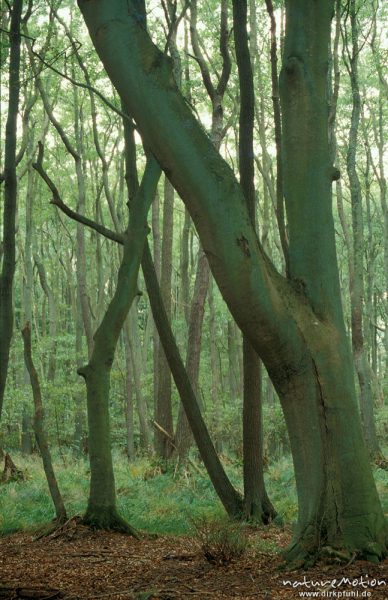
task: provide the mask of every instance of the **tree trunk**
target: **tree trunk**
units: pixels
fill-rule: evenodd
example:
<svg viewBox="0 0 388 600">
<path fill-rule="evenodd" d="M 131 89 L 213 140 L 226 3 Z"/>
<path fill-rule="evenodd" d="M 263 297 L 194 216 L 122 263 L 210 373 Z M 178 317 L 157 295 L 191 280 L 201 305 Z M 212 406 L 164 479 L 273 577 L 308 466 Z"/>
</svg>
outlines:
<svg viewBox="0 0 388 600">
<path fill-rule="evenodd" d="M 181 292 L 181 303 L 183 307 L 183 312 L 187 325 L 189 324 L 190 312 L 190 307 L 189 303 L 190 293 L 189 264 L 189 236 L 191 223 L 191 219 L 187 209 L 185 209 L 183 230 L 182 231 L 180 259 Z"/>
<path fill-rule="evenodd" d="M 45 473 L 50 493 L 55 509 L 57 522 L 61 523 L 65 522 L 67 518 L 66 511 L 60 491 L 57 482 L 53 466 L 46 433 L 44 426 L 44 412 L 38 375 L 34 366 L 31 351 L 31 328 L 28 321 L 23 328 L 22 333 L 24 344 L 24 356 L 25 362 L 30 378 L 35 408 L 34 421 L 34 431 L 42 459 Z"/>
<path fill-rule="evenodd" d="M 133 341 L 133 336 L 129 330 L 130 327 L 133 328 L 133 315 L 131 314 L 132 310 L 131 309 L 128 321 L 125 326 L 124 331 L 125 335 L 128 339 L 133 377 L 139 423 L 140 435 L 140 446 L 147 451 L 149 451 L 151 447 L 151 434 L 148 417 L 148 413 L 146 401 L 143 395 L 141 377 L 141 367 L 138 346 Z"/>
<path fill-rule="evenodd" d="M 361 107 L 361 102 L 358 79 L 358 57 L 359 53 L 358 34 L 355 0 L 350 0 L 351 41 L 351 55 L 349 67 L 353 103 L 347 155 L 347 170 L 349 179 L 352 211 L 353 249 L 352 255 L 353 261 L 352 279 L 350 283 L 352 338 L 352 344 L 356 371 L 360 389 L 360 405 L 364 436 L 371 457 L 381 456 L 381 452 L 377 438 L 373 409 L 372 384 L 364 340 L 363 312 L 364 302 L 364 246 L 363 213 L 361 188 L 356 166 L 357 144 Z"/>
<path fill-rule="evenodd" d="M 294 461 L 299 503 L 299 517 L 293 543 L 287 555 L 289 560 L 306 561 L 319 555 L 323 547 L 345 548 L 372 559 L 382 556 L 386 552 L 387 530 L 363 440 L 356 402 L 351 358 L 343 320 L 331 203 L 332 167 L 330 163 L 327 133 L 327 66 L 332 2 L 321 3 L 304 0 L 287 0 L 286 31 L 281 86 L 283 121 L 284 188 L 290 235 L 289 253 L 292 282 L 281 276 L 263 252 L 252 225 L 241 189 L 230 168 L 215 149 L 176 88 L 168 60 L 151 42 L 147 33 L 137 20 L 134 4 L 123 0 L 78 0 L 93 42 L 109 76 L 152 151 L 184 201 L 192 217 L 219 288 L 236 321 L 262 359 L 280 397 L 289 432 Z"/>
<path fill-rule="evenodd" d="M 171 437 L 167 437 L 160 429 L 155 429 L 155 450 L 157 455 L 161 458 L 166 459 L 170 458 L 172 452 L 172 448 L 170 440 L 174 438 L 171 399 L 171 373 L 162 347 L 159 344 L 158 353 L 158 384 L 155 411 L 155 419 L 159 426 L 163 428 Z M 167 317 L 170 322 L 171 319 L 171 298 L 172 264 L 173 222 L 174 189 L 169 181 L 165 177 L 164 194 L 162 247 L 161 254 L 161 273 L 160 286 Z"/>
<path fill-rule="evenodd" d="M 57 320 L 57 311 L 55 299 L 52 289 L 49 287 L 44 266 L 35 254 L 34 260 L 37 268 L 42 289 L 47 298 L 48 302 L 49 324 L 49 333 L 50 341 L 48 365 L 47 376 L 47 381 L 51 382 L 54 381 L 56 366 L 56 342 Z"/>
<path fill-rule="evenodd" d="M 166 315 L 162 300 L 149 246 L 146 242 L 142 263 L 142 267 L 155 323 L 177 388 L 202 459 L 215 489 L 228 514 L 232 517 L 239 518 L 242 512 L 242 499 L 230 482 L 216 453 L 200 410 L 199 404 L 182 360 Z"/>
<path fill-rule="evenodd" d="M 0 277 L 0 419 L 1 417 L 8 367 L 10 347 L 13 331 L 13 282 L 15 270 L 15 248 L 17 188 L 16 165 L 17 119 L 19 104 L 20 80 L 20 48 L 21 44 L 20 29 L 23 0 L 13 0 L 10 28 L 10 49 L 8 110 L 5 133 L 4 178 L 4 206 L 3 221 L 2 266 Z"/>
<path fill-rule="evenodd" d="M 110 438 L 109 409 L 110 374 L 119 335 L 131 305 L 137 293 L 137 277 L 147 232 L 147 213 L 153 199 L 161 171 L 153 159 L 148 160 L 142 183 L 131 205 L 131 213 L 129 227 L 125 237 L 123 256 L 118 275 L 116 290 L 100 325 L 95 333 L 93 351 L 88 364 L 77 371 L 85 378 L 87 390 L 88 425 L 89 437 L 89 450 L 91 473 L 90 489 L 88 505 L 84 520 L 93 527 L 120 530 L 136 535 L 135 531 L 118 515 L 116 508 L 115 487 Z"/>
<path fill-rule="evenodd" d="M 215 438 L 215 447 L 218 452 L 222 452 L 223 441 L 221 425 L 222 421 L 222 404 L 221 395 L 222 391 L 221 386 L 221 372 L 218 352 L 217 347 L 217 332 L 214 299 L 214 282 L 211 274 L 210 273 L 208 295 L 209 317 L 210 351 L 211 375 L 211 392 L 212 404 L 214 412 L 214 422 L 216 431 Z"/>
<path fill-rule="evenodd" d="M 124 324 L 124 331 L 125 365 L 126 369 L 125 371 L 124 394 L 124 407 L 126 427 L 127 451 L 128 460 L 133 461 L 135 457 L 134 428 L 134 408 L 133 395 L 134 397 L 133 388 L 133 371 L 132 366 L 131 351 L 128 332 L 127 333 L 127 328 Z"/>
<path fill-rule="evenodd" d="M 244 490 L 244 510 L 246 518 L 268 523 L 277 514 L 270 502 L 265 488 L 263 468 L 262 390 L 261 371 L 261 361 L 246 335 L 243 335 L 243 450 Z M 253 138 L 254 116 L 254 97 L 253 76 L 249 51 L 247 24 L 247 0 L 233 0 L 233 18 L 236 55 L 239 77 L 240 96 L 239 135 L 239 160 L 240 180 L 252 226 L 256 228 L 256 202 L 254 182 L 254 155 Z M 281 198 L 281 210 L 283 210 L 283 198 Z"/>
<path fill-rule="evenodd" d="M 198 384 L 200 364 L 202 331 L 205 308 L 205 303 L 209 282 L 210 271 L 207 259 L 201 248 L 198 255 L 198 261 L 196 277 L 190 313 L 187 346 L 186 367 L 187 373 L 192 385 L 194 392 L 198 399 Z M 183 458 L 187 455 L 191 445 L 191 433 L 189 424 L 182 404 L 181 404 L 176 428 L 175 441 L 178 451 L 179 456 Z"/>
</svg>

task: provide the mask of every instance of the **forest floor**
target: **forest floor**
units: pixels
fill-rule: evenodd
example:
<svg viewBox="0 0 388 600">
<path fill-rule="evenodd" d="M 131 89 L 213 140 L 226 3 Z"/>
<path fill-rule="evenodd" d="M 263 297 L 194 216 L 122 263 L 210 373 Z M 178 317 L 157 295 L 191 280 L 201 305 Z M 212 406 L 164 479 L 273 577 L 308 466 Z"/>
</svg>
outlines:
<svg viewBox="0 0 388 600">
<path fill-rule="evenodd" d="M 378 565 L 355 560 L 347 565 L 319 565 L 307 571 L 291 572 L 281 570 L 281 558 L 276 548 L 286 547 L 290 540 L 290 531 L 273 527 L 250 532 L 246 554 L 227 565 L 217 565 L 207 562 L 194 538 L 182 536 L 161 536 L 155 539 L 138 540 L 122 534 L 89 530 L 73 519 L 60 531 L 39 539 L 27 533 L 16 533 L 0 538 L 0 598 L 14 599 L 19 598 L 82 600 L 93 599 L 119 600 L 178 599 L 271 599 L 276 600 L 307 597 L 326 598 L 371 598 L 375 600 L 388 600 L 388 586 L 364 587 L 359 580 L 370 582 L 374 579 L 388 583 L 388 561 Z M 343 577 L 359 582 L 354 588 L 346 584 L 336 588 L 329 585 L 332 580 L 339 580 Z M 322 581 L 318 587 L 307 587 Z"/>
</svg>

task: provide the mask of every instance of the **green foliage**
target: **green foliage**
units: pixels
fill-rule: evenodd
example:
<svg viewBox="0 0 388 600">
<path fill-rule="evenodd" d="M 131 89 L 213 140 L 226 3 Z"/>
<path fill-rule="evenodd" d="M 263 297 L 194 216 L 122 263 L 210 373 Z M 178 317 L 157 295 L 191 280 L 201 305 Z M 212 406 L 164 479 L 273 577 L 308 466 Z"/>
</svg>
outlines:
<svg viewBox="0 0 388 600">
<path fill-rule="evenodd" d="M 116 451 L 114 457 L 118 507 L 120 513 L 135 529 L 161 534 L 181 535 L 192 532 L 192 522 L 216 523 L 223 522 L 224 511 L 205 472 L 202 477 L 193 467 L 176 470 L 172 468 L 163 473 L 156 463 L 144 457 L 129 464 L 123 454 Z M 5 534 L 22 529 L 33 529 L 50 521 L 55 517 L 40 458 L 36 455 L 27 458 L 20 455 L 13 455 L 13 459 L 26 476 L 25 481 L 0 485 L 0 533 Z M 59 484 L 69 516 L 83 514 L 86 509 L 89 481 L 89 469 L 86 459 L 76 459 L 70 450 L 61 455 L 54 453 L 54 464 Z M 285 523 L 291 524 L 297 521 L 297 500 L 292 462 L 289 456 L 270 464 L 265 477 L 267 490 L 274 505 Z M 375 480 L 382 500 L 384 511 L 388 513 L 388 471 L 375 468 Z M 240 463 L 229 461 L 225 466 L 234 486 L 242 488 Z"/>
</svg>

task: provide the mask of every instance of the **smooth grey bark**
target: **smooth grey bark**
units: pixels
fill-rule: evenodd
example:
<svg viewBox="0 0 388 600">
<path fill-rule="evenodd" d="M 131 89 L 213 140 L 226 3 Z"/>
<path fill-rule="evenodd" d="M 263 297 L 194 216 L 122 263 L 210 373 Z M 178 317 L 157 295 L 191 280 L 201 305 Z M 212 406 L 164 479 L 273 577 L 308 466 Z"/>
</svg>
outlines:
<svg viewBox="0 0 388 600">
<path fill-rule="evenodd" d="M 284 188 L 290 235 L 290 271 L 293 281 L 286 281 L 276 270 L 264 253 L 251 224 L 241 189 L 230 168 L 215 150 L 176 88 L 168 60 L 151 42 L 147 33 L 138 23 L 134 4 L 118 0 L 78 0 L 92 40 L 109 76 L 154 154 L 188 207 L 222 294 L 237 322 L 261 357 L 280 397 L 288 428 L 294 461 L 299 501 L 299 517 L 293 543 L 286 557 L 296 563 L 313 561 L 322 550 L 323 544 L 361 554 L 372 559 L 380 558 L 386 551 L 387 529 L 368 460 L 356 404 L 351 359 L 343 321 L 331 204 L 332 169 L 327 136 L 327 65 L 332 3 L 312 3 L 308 0 L 288 0 L 281 86 L 283 121 Z"/>
<path fill-rule="evenodd" d="M 2 247 L 2 261 L 0 279 L 0 419 L 2 411 L 5 388 L 8 370 L 9 354 L 13 331 L 13 283 L 15 271 L 16 251 L 15 247 L 17 191 L 16 161 L 17 125 L 17 118 L 19 106 L 20 80 L 20 55 L 21 41 L 20 30 L 23 4 L 23 0 L 14 0 L 12 8 L 10 24 L 10 47 L 8 91 L 8 110 L 5 133 L 4 171 L 2 175 L 4 188 L 3 228 Z"/>
<path fill-rule="evenodd" d="M 268 524 L 277 514 L 268 497 L 264 482 L 263 459 L 262 394 L 261 361 L 246 335 L 243 335 L 243 462 L 244 484 L 244 512 L 247 519 L 255 519 Z M 233 17 L 236 57 L 239 77 L 240 99 L 239 130 L 239 160 L 240 182 L 245 198 L 249 215 L 254 229 L 256 228 L 256 194 L 254 178 L 254 150 L 253 133 L 255 113 L 255 99 L 252 67 L 249 49 L 247 25 L 247 0 L 233 0 Z M 283 197 L 279 201 L 283 210 Z M 284 217 L 281 221 L 284 228 Z"/>
</svg>

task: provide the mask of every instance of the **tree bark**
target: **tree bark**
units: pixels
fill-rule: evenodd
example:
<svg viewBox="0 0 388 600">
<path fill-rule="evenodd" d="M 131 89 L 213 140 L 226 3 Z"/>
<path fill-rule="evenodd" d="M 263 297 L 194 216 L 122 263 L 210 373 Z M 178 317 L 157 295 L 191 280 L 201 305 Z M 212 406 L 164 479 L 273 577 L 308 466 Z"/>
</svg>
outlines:
<svg viewBox="0 0 388 600">
<path fill-rule="evenodd" d="M 56 478 L 49 449 L 47 435 L 44 426 L 44 413 L 40 385 L 37 373 L 33 362 L 31 348 L 31 327 L 28 321 L 22 331 L 24 346 L 24 359 L 30 378 L 33 395 L 35 409 L 34 420 L 34 431 L 42 459 L 45 473 L 50 493 L 55 508 L 57 523 L 64 523 L 67 519 L 66 511 Z"/>
<path fill-rule="evenodd" d="M 281 85 L 283 124 L 284 187 L 290 235 L 290 272 L 294 282 L 284 280 L 265 255 L 252 226 L 241 189 L 230 168 L 215 149 L 176 88 L 168 60 L 151 42 L 147 33 L 137 20 L 133 3 L 120 0 L 78 0 L 92 40 L 109 76 L 157 159 L 184 201 L 192 217 L 221 292 L 238 324 L 262 359 L 280 397 L 290 436 L 299 498 L 299 521 L 287 559 L 299 562 L 314 559 L 325 545 L 345 549 L 370 558 L 380 557 L 386 552 L 387 534 L 386 523 L 377 494 L 363 439 L 355 398 L 351 356 L 344 329 L 331 205 L 332 168 L 327 137 L 327 66 L 332 2 L 320 3 L 303 0 L 287 0 L 286 32 Z"/>
<path fill-rule="evenodd" d="M 240 518 L 242 511 L 242 499 L 230 482 L 216 453 L 203 418 L 196 395 L 183 363 L 165 312 L 154 267 L 150 250 L 146 242 L 142 263 L 142 267 L 155 323 L 177 388 L 196 443 L 215 490 L 230 517 Z"/>
<path fill-rule="evenodd" d="M 373 409 L 372 384 L 364 340 L 364 333 L 363 316 L 365 287 L 364 282 L 364 238 L 363 213 L 361 187 L 356 167 L 357 145 L 361 106 L 361 101 L 358 78 L 358 58 L 359 54 L 358 31 L 355 0 L 350 0 L 351 44 L 350 52 L 351 56 L 348 67 L 352 93 L 352 111 L 347 154 L 347 169 L 350 186 L 352 217 L 353 249 L 352 255 L 353 261 L 352 278 L 350 284 L 352 340 L 355 367 L 360 389 L 360 395 L 359 399 L 364 436 L 371 457 L 382 456 L 377 437 Z"/>
<path fill-rule="evenodd" d="M 244 483 L 244 512 L 247 519 L 255 519 L 267 524 L 277 514 L 270 502 L 265 488 L 263 466 L 262 390 L 261 371 L 261 361 L 246 335 L 243 335 L 243 461 Z M 236 56 L 239 76 L 240 98 L 239 133 L 239 160 L 240 180 L 252 226 L 256 228 L 256 197 L 254 181 L 254 159 L 253 132 L 255 112 L 255 104 L 252 67 L 249 50 L 247 26 L 247 0 L 233 0 L 233 16 Z M 283 210 L 283 197 L 280 204 Z M 282 222 L 284 227 L 284 218 Z"/>
<path fill-rule="evenodd" d="M 20 79 L 20 48 L 21 44 L 20 29 L 22 14 L 23 0 L 14 0 L 12 8 L 10 27 L 10 50 L 8 111 L 5 132 L 4 177 L 4 200 L 2 254 L 2 267 L 0 277 L 0 419 L 2 411 L 8 368 L 10 347 L 13 333 L 13 283 L 15 271 L 16 250 L 15 248 L 17 192 L 16 161 L 17 119 L 19 105 Z"/>
<path fill-rule="evenodd" d="M 90 490 L 87 510 L 84 518 L 85 522 L 96 528 L 121 530 L 136 535 L 135 531 L 119 516 L 116 509 L 115 486 L 111 450 L 109 418 L 109 406 L 110 372 L 119 335 L 131 305 L 137 293 L 137 284 L 138 272 L 148 229 L 146 221 L 148 210 L 153 199 L 161 171 L 152 157 L 148 161 L 141 185 L 131 205 L 131 213 L 128 231 L 125 236 L 123 256 L 118 275 L 116 290 L 100 325 L 95 333 L 93 351 L 88 364 L 77 371 L 85 378 L 87 390 L 88 425 L 89 437 L 89 450 L 91 473 Z"/>
<path fill-rule="evenodd" d="M 52 289 L 49 287 L 44 266 L 35 254 L 34 259 L 35 263 L 38 270 L 39 278 L 43 291 L 47 298 L 48 303 L 49 323 L 49 331 L 50 343 L 48 364 L 47 379 L 50 382 L 54 381 L 56 366 L 56 358 L 55 354 L 56 344 L 57 318 L 57 311 L 55 299 Z"/>
<path fill-rule="evenodd" d="M 172 451 L 172 447 L 170 441 L 173 437 L 173 423 L 171 399 L 171 373 L 162 346 L 158 346 L 158 375 L 157 379 L 158 383 L 155 411 L 155 419 L 159 426 L 161 427 L 169 434 L 170 438 L 165 435 L 161 430 L 155 429 L 155 451 L 160 458 L 166 459 L 170 458 Z M 161 256 L 161 270 L 160 287 L 167 318 L 170 322 L 171 318 L 171 300 L 172 266 L 173 222 L 174 189 L 169 181 L 165 177 L 164 192 L 163 219 L 163 226 Z"/>
</svg>

